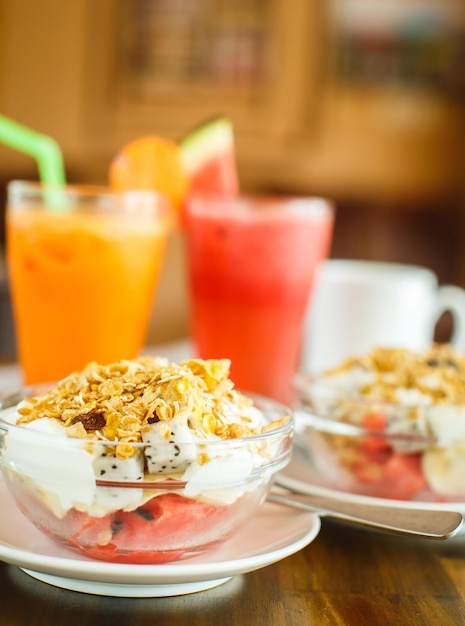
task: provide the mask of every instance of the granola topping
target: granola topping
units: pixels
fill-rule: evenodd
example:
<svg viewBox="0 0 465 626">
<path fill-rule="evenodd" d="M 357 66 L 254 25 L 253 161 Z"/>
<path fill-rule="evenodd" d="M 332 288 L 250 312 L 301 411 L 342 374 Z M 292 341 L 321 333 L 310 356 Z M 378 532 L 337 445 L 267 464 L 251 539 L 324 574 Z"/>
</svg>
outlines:
<svg viewBox="0 0 465 626">
<path fill-rule="evenodd" d="M 36 398 L 27 398 L 18 410 L 20 415 L 17 424 L 25 424 L 44 417 L 60 420 L 67 429 L 68 436 L 113 441 L 120 443 L 132 443 L 141 442 L 143 433 L 153 424 L 160 422 L 160 432 L 168 441 L 171 435 L 170 423 L 173 419 L 187 426 L 200 437 L 207 438 L 213 436 L 223 439 L 238 438 L 260 433 L 265 425 L 257 423 L 252 410 L 252 400 L 234 389 L 229 376 L 230 360 L 210 360 L 192 359 L 176 364 L 160 357 L 143 357 L 130 361 L 122 361 L 104 366 L 93 362 L 81 372 L 72 374 L 60 382 L 46 394 Z"/>
<path fill-rule="evenodd" d="M 342 379 L 348 383 L 348 391 L 387 402 L 403 402 L 410 397 L 413 401 L 418 400 L 420 404 L 436 404 L 465 405 L 465 356 L 458 354 L 447 344 L 434 344 L 426 353 L 415 353 L 406 349 L 378 348 L 365 355 L 349 359 L 336 368 L 325 373 L 322 380 L 324 384 Z"/>
</svg>

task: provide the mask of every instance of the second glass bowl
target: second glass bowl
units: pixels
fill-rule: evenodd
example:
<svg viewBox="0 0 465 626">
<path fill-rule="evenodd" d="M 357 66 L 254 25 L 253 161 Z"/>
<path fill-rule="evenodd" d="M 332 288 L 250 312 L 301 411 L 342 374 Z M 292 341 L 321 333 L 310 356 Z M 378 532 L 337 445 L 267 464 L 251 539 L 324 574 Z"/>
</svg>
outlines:
<svg viewBox="0 0 465 626">
<path fill-rule="evenodd" d="M 465 502 L 465 406 L 446 405 L 417 405 L 385 402 L 363 396 L 345 395 L 323 385 L 309 375 L 299 374 L 295 381 L 299 396 L 297 409 L 296 442 L 305 449 L 314 468 L 331 488 L 363 495 L 392 499 L 443 502 Z"/>
</svg>

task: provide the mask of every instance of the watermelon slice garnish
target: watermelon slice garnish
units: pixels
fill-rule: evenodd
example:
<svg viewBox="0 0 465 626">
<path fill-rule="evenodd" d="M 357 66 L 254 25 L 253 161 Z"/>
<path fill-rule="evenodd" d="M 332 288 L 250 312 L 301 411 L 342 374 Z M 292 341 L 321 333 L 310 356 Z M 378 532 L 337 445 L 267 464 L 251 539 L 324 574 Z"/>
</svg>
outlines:
<svg viewBox="0 0 465 626">
<path fill-rule="evenodd" d="M 233 125 L 229 119 L 221 116 L 209 120 L 196 127 L 181 139 L 179 143 L 183 165 L 189 179 L 189 195 L 206 194 L 224 197 L 235 197 L 239 191 L 239 183 L 235 155 Z"/>
</svg>

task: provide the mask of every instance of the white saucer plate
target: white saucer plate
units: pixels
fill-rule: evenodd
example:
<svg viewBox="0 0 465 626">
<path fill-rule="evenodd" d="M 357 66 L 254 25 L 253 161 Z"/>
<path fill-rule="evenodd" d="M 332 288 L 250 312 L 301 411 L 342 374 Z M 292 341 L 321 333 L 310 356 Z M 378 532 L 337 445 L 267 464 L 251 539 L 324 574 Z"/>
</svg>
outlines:
<svg viewBox="0 0 465 626">
<path fill-rule="evenodd" d="M 92 560 L 61 547 L 36 529 L 17 508 L 5 484 L 0 477 L 0 560 L 19 567 L 32 577 L 52 585 L 72 590 L 99 595 L 130 597 L 161 597 L 188 594 L 215 587 L 225 582 L 234 576 L 250 572 L 272 564 L 298 551 L 313 541 L 320 531 L 320 519 L 316 514 L 267 503 L 259 511 L 235 536 L 209 552 L 183 561 L 157 565 L 116 564 Z"/>
</svg>

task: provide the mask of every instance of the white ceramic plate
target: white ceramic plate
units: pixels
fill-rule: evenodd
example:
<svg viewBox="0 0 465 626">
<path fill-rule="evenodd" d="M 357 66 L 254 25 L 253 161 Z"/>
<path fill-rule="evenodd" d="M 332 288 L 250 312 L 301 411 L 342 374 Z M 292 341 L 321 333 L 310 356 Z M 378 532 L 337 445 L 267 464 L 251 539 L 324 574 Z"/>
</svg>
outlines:
<svg viewBox="0 0 465 626">
<path fill-rule="evenodd" d="M 186 560 L 168 564 L 152 565 L 113 564 L 89 559 L 59 546 L 36 529 L 17 508 L 5 484 L 0 477 L 0 560 L 18 566 L 30 575 L 44 582 L 67 589 L 100 595 L 131 597 L 160 597 L 186 594 L 204 590 L 220 585 L 236 575 L 253 571 L 278 561 L 298 551 L 314 540 L 320 530 L 320 521 L 317 515 L 277 505 L 266 503 L 255 517 L 232 538 L 207 554 Z"/>
<path fill-rule="evenodd" d="M 457 511 L 465 515 L 465 502 L 449 502 L 439 503 L 435 502 L 398 500 L 361 495 L 344 491 L 340 491 L 330 487 L 325 479 L 315 468 L 311 463 L 303 450 L 295 445 L 290 463 L 277 477 L 279 484 L 292 490 L 298 491 L 303 493 L 334 497 L 346 501 L 369 504 L 381 504 L 416 510 L 430 509 L 435 510 L 450 510 Z M 465 529 L 460 531 L 459 535 L 465 536 Z"/>
</svg>

